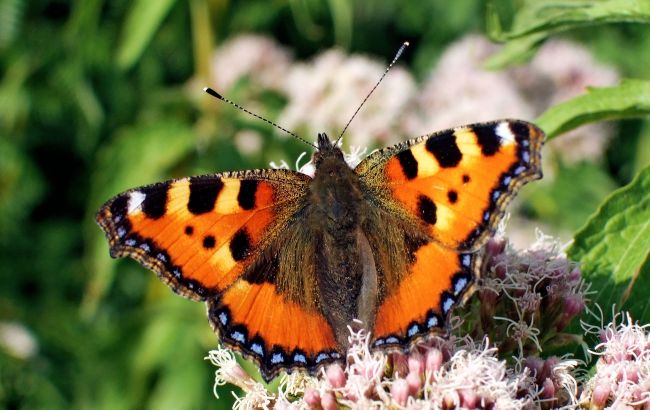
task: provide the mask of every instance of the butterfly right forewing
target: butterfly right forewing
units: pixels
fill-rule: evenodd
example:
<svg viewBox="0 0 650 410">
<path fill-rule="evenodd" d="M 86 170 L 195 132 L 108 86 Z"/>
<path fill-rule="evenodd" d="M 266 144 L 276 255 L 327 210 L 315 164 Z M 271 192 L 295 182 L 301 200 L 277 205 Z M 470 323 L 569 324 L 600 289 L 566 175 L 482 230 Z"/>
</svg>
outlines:
<svg viewBox="0 0 650 410">
<path fill-rule="evenodd" d="M 393 254 L 407 268 L 402 272 L 391 268 L 396 262 L 379 264 L 383 282 L 398 285 L 386 287 L 378 296 L 379 303 L 373 330 L 375 346 L 403 348 L 419 338 L 444 329 L 452 307 L 463 300 L 479 273 L 481 260 L 477 251 L 493 233 L 508 203 L 524 183 L 541 177 L 540 153 L 544 135 L 534 124 L 516 120 L 504 120 L 464 126 L 422 137 L 373 153 L 357 166 L 367 199 L 377 217 L 366 228 L 373 247 L 380 256 L 386 246 L 375 232 L 385 230 L 382 226 L 388 220 L 402 231 L 385 236 L 384 242 L 401 243 L 407 251 Z"/>
</svg>

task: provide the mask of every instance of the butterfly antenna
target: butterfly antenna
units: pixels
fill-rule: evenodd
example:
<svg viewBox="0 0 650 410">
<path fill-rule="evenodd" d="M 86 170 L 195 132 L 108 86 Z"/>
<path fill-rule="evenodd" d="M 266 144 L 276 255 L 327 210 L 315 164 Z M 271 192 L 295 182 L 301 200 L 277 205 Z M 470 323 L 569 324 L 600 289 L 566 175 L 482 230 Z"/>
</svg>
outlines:
<svg viewBox="0 0 650 410">
<path fill-rule="evenodd" d="M 344 128 L 340 135 L 336 141 L 335 146 L 339 143 L 350 124 L 360 110 L 372 94 L 382 81 L 389 71 L 401 56 L 405 49 L 410 45 L 409 42 L 404 42 L 398 50 L 390 64 L 387 67 L 382 75 L 374 86 L 361 103 L 352 116 Z"/>
<path fill-rule="evenodd" d="M 223 96 L 211 88 L 205 87 L 203 90 L 208 94 L 235 107 L 244 112 L 269 124 L 279 129 L 292 136 L 298 140 L 317 149 L 319 148 L 315 144 L 311 143 L 300 137 L 293 132 L 288 130 L 277 124 L 263 117 L 252 112 L 241 106 L 229 99 Z"/>
</svg>

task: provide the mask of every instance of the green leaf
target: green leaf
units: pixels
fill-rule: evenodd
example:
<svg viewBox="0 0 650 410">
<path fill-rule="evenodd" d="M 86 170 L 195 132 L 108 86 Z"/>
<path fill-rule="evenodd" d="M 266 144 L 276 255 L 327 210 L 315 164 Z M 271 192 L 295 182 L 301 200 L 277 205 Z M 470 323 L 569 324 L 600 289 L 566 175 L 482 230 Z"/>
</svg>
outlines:
<svg viewBox="0 0 650 410">
<path fill-rule="evenodd" d="M 23 232 L 24 222 L 42 197 L 46 188 L 45 184 L 37 166 L 21 147 L 15 144 L 4 135 L 0 135 L 0 243 L 12 243 L 12 237 Z"/>
<path fill-rule="evenodd" d="M 636 320 L 649 321 L 647 303 L 649 296 L 650 269 L 648 267 L 648 258 L 650 254 L 650 166 L 641 171 L 630 184 L 614 192 L 601 206 L 584 227 L 576 233 L 573 244 L 568 251 L 569 258 L 580 261 L 584 278 L 592 283 L 592 290 L 596 292 L 594 301 L 600 305 L 604 312 L 609 312 L 614 303 L 619 309 L 628 310 Z"/>
<path fill-rule="evenodd" d="M 564 164 L 559 160 L 554 171 L 555 177 L 533 185 L 524 192 L 525 197 L 526 209 L 540 219 L 549 224 L 562 227 L 571 231 L 579 228 L 590 216 L 595 208 L 617 187 L 609 174 L 601 166 L 591 162 L 583 162 L 575 164 Z M 581 181 L 580 185 L 575 183 Z"/>
<path fill-rule="evenodd" d="M 516 14 L 509 30 L 504 30 L 494 0 L 488 2 L 486 11 L 487 29 L 489 36 L 497 41 L 509 41 L 508 46 L 488 60 L 486 66 L 492 69 L 502 68 L 510 64 L 520 63 L 531 55 L 531 46 L 540 44 L 548 37 L 556 33 L 582 27 L 601 24 L 627 22 L 650 23 L 650 2 L 646 0 L 601 0 L 595 2 L 591 0 L 526 0 Z"/>
<path fill-rule="evenodd" d="M 637 275 L 631 280 L 625 295 L 624 293 L 626 302 L 623 306 L 624 309 L 632 312 L 633 319 L 638 320 L 642 323 L 650 323 L 650 303 L 647 302 L 650 298 L 650 254 L 648 256 L 639 270 Z"/>
<path fill-rule="evenodd" d="M 500 30 L 499 18 L 495 15 L 496 7 L 488 7 L 488 20 L 490 24 L 490 34 L 500 41 L 518 38 L 536 33 L 543 33 L 550 34 L 579 27 L 600 24 L 622 22 L 635 22 L 650 23 L 650 3 L 646 0 L 602 0 L 598 1 L 588 0 L 527 0 L 515 16 L 512 26 L 509 31 Z"/>
<path fill-rule="evenodd" d="M 177 0 L 159 0 L 155 1 L 143 0 L 136 0 L 130 10 L 123 28 L 122 36 L 117 53 L 117 62 L 119 67 L 126 70 L 136 63 L 160 26 L 163 20 Z"/>
<path fill-rule="evenodd" d="M 491 70 L 496 70 L 504 68 L 510 65 L 523 64 L 533 57 L 546 38 L 545 34 L 537 33 L 522 38 L 509 41 L 500 51 L 488 58 L 486 62 L 483 64 L 486 69 Z"/>
<path fill-rule="evenodd" d="M 22 0 L 0 0 L 0 49 L 5 49 L 17 38 L 23 21 L 24 12 L 27 7 L 27 2 Z"/>
<path fill-rule="evenodd" d="M 353 13 L 351 3 L 344 0 L 329 0 L 328 3 L 332 14 L 332 18 L 334 25 L 334 32 L 336 44 L 341 47 L 348 48 L 351 42 L 353 26 Z"/>
<path fill-rule="evenodd" d="M 601 121 L 650 115 L 650 81 L 638 80 L 624 80 L 619 86 L 603 88 L 590 88 L 587 93 L 565 102 L 552 107 L 541 115 L 535 122 L 546 132 L 548 141 L 560 134 L 587 123 Z"/>
</svg>

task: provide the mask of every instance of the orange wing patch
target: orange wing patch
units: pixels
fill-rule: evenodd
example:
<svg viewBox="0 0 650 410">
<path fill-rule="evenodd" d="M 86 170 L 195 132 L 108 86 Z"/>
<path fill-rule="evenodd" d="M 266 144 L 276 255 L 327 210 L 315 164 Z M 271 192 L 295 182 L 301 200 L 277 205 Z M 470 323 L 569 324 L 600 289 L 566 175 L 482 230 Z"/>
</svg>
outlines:
<svg viewBox="0 0 650 410">
<path fill-rule="evenodd" d="M 381 182 L 381 188 L 390 188 L 390 197 L 427 227 L 433 239 L 447 247 L 466 251 L 477 250 L 493 232 L 507 204 L 521 185 L 533 179 L 541 179 L 541 167 L 540 152 L 544 136 L 543 132 L 532 124 L 521 121 L 503 121 L 466 126 L 419 138 L 371 155 L 365 163 L 360 164 L 358 170 L 361 175 L 376 176 Z"/>
<path fill-rule="evenodd" d="M 480 263 L 480 257 L 474 253 L 460 253 L 442 246 L 433 241 L 419 248 L 415 253 L 415 261 L 398 287 L 391 292 L 379 306 L 374 327 L 374 337 L 373 346 L 387 348 L 393 347 L 402 348 L 412 342 L 444 328 L 452 307 L 463 300 L 474 278 L 474 272 Z"/>
<path fill-rule="evenodd" d="M 301 203 L 302 188 L 310 179 L 301 174 L 277 170 L 226 174 L 178 179 L 135 189 L 121 194 L 107 202 L 98 212 L 97 221 L 108 237 L 113 257 L 129 256 L 156 272 L 174 291 L 189 298 L 203 300 L 226 289 L 240 277 L 255 255 L 275 234 L 279 227 L 288 221 Z"/>
<path fill-rule="evenodd" d="M 208 314 L 212 325 L 226 344 L 246 354 L 257 362 L 265 380 L 270 380 L 280 371 L 285 369 L 302 368 L 314 372 L 321 366 L 341 358 L 332 328 L 324 317 L 317 311 L 310 312 L 280 295 L 272 283 L 253 283 L 240 279 L 224 293 L 221 297 L 209 300 Z"/>
</svg>

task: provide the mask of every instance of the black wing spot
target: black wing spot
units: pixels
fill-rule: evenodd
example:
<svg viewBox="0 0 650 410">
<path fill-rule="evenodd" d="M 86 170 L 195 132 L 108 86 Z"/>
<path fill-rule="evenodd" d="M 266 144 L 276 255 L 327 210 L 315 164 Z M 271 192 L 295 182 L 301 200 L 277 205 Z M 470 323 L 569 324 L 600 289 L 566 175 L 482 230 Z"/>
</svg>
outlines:
<svg viewBox="0 0 650 410">
<path fill-rule="evenodd" d="M 203 238 L 203 242 L 202 244 L 205 249 L 209 249 L 213 248 L 216 244 L 216 241 L 214 236 L 212 235 L 207 235 Z"/>
<path fill-rule="evenodd" d="M 170 186 L 169 182 L 165 182 L 142 188 L 140 192 L 146 196 L 142 204 L 142 211 L 148 218 L 157 219 L 163 216 L 166 211 L 168 192 Z"/>
<path fill-rule="evenodd" d="M 469 183 L 471 179 L 469 175 L 467 174 L 463 174 L 462 178 L 462 182 L 465 184 Z"/>
<path fill-rule="evenodd" d="M 190 236 L 191 235 L 192 235 L 194 230 L 193 226 L 189 225 L 187 226 L 186 226 L 184 231 L 186 235 Z"/>
<path fill-rule="evenodd" d="M 494 125 L 487 126 L 480 126 L 472 129 L 477 137 L 477 141 L 481 148 L 482 153 L 487 156 L 492 156 L 498 152 L 501 145 L 501 141 L 500 137 L 496 134 L 496 130 Z"/>
<path fill-rule="evenodd" d="M 258 182 L 257 180 L 242 180 L 240 186 L 238 196 L 238 203 L 241 208 L 245 210 L 252 210 L 255 206 L 255 195 L 257 190 Z"/>
<path fill-rule="evenodd" d="M 418 171 L 418 163 L 410 149 L 401 152 L 396 156 L 400 164 L 403 172 L 407 179 L 411 180 L 417 177 Z"/>
<path fill-rule="evenodd" d="M 114 199 L 110 206 L 110 211 L 113 218 L 116 216 L 123 216 L 127 213 L 128 205 L 128 200 L 127 195 L 122 194 Z"/>
<path fill-rule="evenodd" d="M 224 185 L 221 179 L 216 177 L 210 178 L 191 177 L 189 185 L 190 194 L 187 206 L 188 210 L 193 214 L 197 215 L 210 212 L 214 209 L 215 203 L 218 196 Z"/>
<path fill-rule="evenodd" d="M 241 228 L 241 229 L 237 231 L 231 240 L 230 245 L 230 251 L 232 256 L 234 260 L 238 262 L 245 259 L 249 255 L 251 248 L 251 240 L 249 235 L 245 228 Z"/>
<path fill-rule="evenodd" d="M 458 193 L 454 190 L 449 190 L 447 194 L 449 202 L 452 204 L 454 204 L 457 202 L 458 198 Z"/>
<path fill-rule="evenodd" d="M 453 131 L 448 131 L 444 133 L 435 135 L 427 139 L 426 144 L 426 149 L 433 154 L 441 167 L 446 168 L 458 166 L 462 158 L 462 154 L 458 147 Z"/>
<path fill-rule="evenodd" d="M 435 204 L 428 196 L 420 195 L 418 199 L 418 204 L 417 206 L 418 210 L 418 214 L 422 220 L 431 225 L 434 225 L 437 221 L 437 209 Z"/>
<path fill-rule="evenodd" d="M 509 127 L 511 131 L 514 135 L 517 142 L 519 142 L 522 140 L 527 140 L 530 136 L 530 130 L 529 126 L 525 123 L 521 122 L 509 122 Z"/>
</svg>

